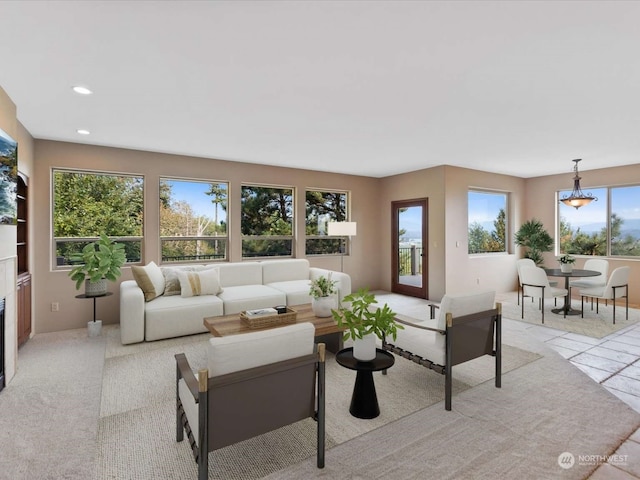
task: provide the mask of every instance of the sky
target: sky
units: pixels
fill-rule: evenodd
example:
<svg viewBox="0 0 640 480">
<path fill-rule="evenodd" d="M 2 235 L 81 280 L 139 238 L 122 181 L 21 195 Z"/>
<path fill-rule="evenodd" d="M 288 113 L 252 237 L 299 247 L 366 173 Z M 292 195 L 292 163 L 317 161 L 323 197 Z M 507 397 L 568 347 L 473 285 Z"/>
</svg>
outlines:
<svg viewBox="0 0 640 480">
<path fill-rule="evenodd" d="M 214 206 L 212 202 L 213 197 L 204 194 L 209 190 L 211 184 L 206 182 L 178 181 L 172 180 L 167 182 L 172 186 L 172 196 L 173 200 L 178 200 L 188 202 L 191 206 L 197 215 L 204 215 L 210 218 L 214 218 Z M 219 206 L 218 213 L 218 222 L 226 221 L 226 212 Z"/>
<path fill-rule="evenodd" d="M 478 221 L 486 230 L 494 231 L 493 223 L 496 219 L 500 209 L 505 207 L 506 198 L 506 194 L 498 193 L 494 194 L 485 192 L 474 192 L 470 191 L 468 195 L 468 223 L 471 224 Z"/>
</svg>

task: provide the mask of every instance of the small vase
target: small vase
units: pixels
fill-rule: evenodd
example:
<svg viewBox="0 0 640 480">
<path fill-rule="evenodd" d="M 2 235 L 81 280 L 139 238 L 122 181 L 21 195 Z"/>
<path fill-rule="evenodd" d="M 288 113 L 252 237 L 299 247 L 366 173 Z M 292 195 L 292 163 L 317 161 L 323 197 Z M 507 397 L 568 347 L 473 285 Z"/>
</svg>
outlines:
<svg viewBox="0 0 640 480">
<path fill-rule="evenodd" d="M 362 361 L 372 361 L 376 356 L 376 335 L 371 333 L 371 334 L 364 335 L 361 339 L 354 339 L 353 355 L 357 360 Z"/>
<path fill-rule="evenodd" d="M 561 264 L 561 272 L 566 273 L 571 273 L 573 268 L 573 265 L 571 264 Z"/>
<path fill-rule="evenodd" d="M 332 314 L 332 309 L 337 309 L 337 298 L 334 296 L 325 296 L 327 297 L 312 298 L 312 309 L 316 317 L 330 317 Z"/>
</svg>

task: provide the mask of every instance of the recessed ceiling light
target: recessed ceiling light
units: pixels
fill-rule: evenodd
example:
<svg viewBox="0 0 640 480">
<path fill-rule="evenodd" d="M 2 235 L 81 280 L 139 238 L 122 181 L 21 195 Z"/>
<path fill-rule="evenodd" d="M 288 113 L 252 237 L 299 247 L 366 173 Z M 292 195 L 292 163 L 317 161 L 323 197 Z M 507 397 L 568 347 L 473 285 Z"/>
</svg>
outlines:
<svg viewBox="0 0 640 480">
<path fill-rule="evenodd" d="M 77 132 L 78 134 L 85 135 L 89 135 L 90 133 L 90 131 L 85 129 L 78 129 Z"/>
<path fill-rule="evenodd" d="M 82 95 L 89 95 L 93 93 L 89 88 L 82 86 L 74 86 L 73 88 L 74 92 L 75 92 Z"/>
</svg>

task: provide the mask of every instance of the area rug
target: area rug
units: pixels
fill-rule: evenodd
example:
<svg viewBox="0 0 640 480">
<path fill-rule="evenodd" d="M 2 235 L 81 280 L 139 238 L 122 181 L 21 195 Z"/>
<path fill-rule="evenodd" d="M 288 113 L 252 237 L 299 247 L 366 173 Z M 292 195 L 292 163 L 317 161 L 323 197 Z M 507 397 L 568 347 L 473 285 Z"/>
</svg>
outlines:
<svg viewBox="0 0 640 480">
<path fill-rule="evenodd" d="M 623 329 L 640 321 L 640 310 L 629 308 L 628 321 L 625 317 L 625 305 L 616 305 L 616 323 L 613 325 L 613 307 L 610 302 L 606 307 L 602 301 L 596 314 L 595 303 L 592 311 L 591 304 L 585 301 L 584 318 L 579 315 L 573 315 L 565 317 L 561 314 L 555 314 L 551 310 L 557 308 L 552 299 L 545 299 L 545 319 L 544 326 L 562 331 L 574 333 L 596 338 L 602 338 L 610 334 Z M 502 301 L 503 317 L 535 325 L 543 325 L 541 312 L 538 307 L 538 299 L 532 302 L 530 297 L 524 300 L 524 319 L 521 315 L 521 305 L 517 304 L 516 293 L 513 293 L 513 301 Z M 572 309 L 580 310 L 581 306 L 580 300 L 572 299 Z M 562 305 L 563 299 L 558 298 L 558 306 Z"/>
<path fill-rule="evenodd" d="M 194 369 L 206 365 L 205 351 L 207 334 L 129 346 L 120 346 L 117 326 L 106 329 L 107 342 L 98 433 L 99 448 L 96 479 L 197 478 L 197 469 L 187 442 L 175 442 L 175 353 L 184 352 Z M 327 449 L 444 400 L 444 376 L 399 357 L 386 376 L 374 374 L 381 414 L 377 419 L 363 420 L 350 416 L 348 409 L 356 373 L 338 365 L 332 355 L 327 355 L 326 418 Z M 211 453 L 209 479 L 244 479 L 259 478 L 315 455 L 315 423 L 307 420 Z M 493 379 L 494 374 L 493 357 L 483 357 L 454 368 L 453 402 L 457 393 Z M 504 344 L 503 374 L 541 358 L 537 354 Z"/>
</svg>

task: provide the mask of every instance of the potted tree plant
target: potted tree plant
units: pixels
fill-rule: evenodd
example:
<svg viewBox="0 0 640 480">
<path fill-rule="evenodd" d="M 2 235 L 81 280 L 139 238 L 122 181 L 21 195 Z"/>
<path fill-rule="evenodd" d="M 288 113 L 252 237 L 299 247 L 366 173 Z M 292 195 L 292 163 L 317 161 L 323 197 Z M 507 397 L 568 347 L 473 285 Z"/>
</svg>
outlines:
<svg viewBox="0 0 640 480">
<path fill-rule="evenodd" d="M 405 328 L 394 320 L 396 315 L 387 304 L 374 310 L 371 306 L 378 303 L 374 294 L 369 293 L 367 289 L 361 289 L 357 292 L 344 296 L 344 305 L 332 312 L 334 319 L 340 327 L 346 328 L 344 336 L 345 341 L 350 338 L 354 340 L 354 357 L 361 361 L 369 361 L 376 357 L 376 350 L 375 338 L 383 339 L 387 335 L 391 335 L 395 341 L 398 329 Z"/>
<path fill-rule="evenodd" d="M 104 295 L 107 290 L 107 280 L 114 281 L 118 279 L 121 274 L 121 267 L 126 261 L 126 255 L 124 249 L 124 245 L 113 242 L 110 238 L 103 234 L 98 241 L 89 243 L 83 248 L 81 253 L 77 254 L 71 256 L 71 261 L 79 263 L 68 273 L 72 280 L 76 282 L 76 289 L 80 289 L 83 283 L 85 284 L 85 296 L 95 296 Z"/>
<path fill-rule="evenodd" d="M 317 317 L 330 317 L 332 314 L 332 309 L 337 308 L 337 300 L 336 296 L 337 290 L 336 286 L 337 282 L 331 279 L 331 272 L 326 276 L 319 276 L 311 281 L 309 294 L 312 296 L 312 310 Z"/>
<path fill-rule="evenodd" d="M 518 246 L 526 247 L 524 258 L 528 258 L 534 261 L 537 266 L 541 266 L 543 262 L 542 252 L 550 252 L 553 248 L 553 239 L 545 229 L 541 221 L 534 218 L 523 223 L 514 236 L 514 243 Z"/>
</svg>

